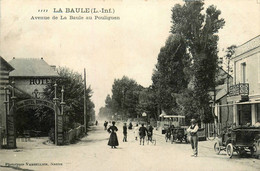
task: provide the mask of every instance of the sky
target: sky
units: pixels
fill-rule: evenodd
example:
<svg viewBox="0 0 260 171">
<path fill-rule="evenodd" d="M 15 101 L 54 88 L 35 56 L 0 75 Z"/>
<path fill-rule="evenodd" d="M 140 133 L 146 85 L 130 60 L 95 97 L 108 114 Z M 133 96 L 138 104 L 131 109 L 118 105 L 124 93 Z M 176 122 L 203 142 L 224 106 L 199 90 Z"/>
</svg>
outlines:
<svg viewBox="0 0 260 171">
<path fill-rule="evenodd" d="M 107 94 L 111 94 L 111 90 L 114 79 L 118 79 L 125 75 L 135 80 L 144 87 L 146 87 L 152 84 L 151 77 L 157 61 L 157 57 L 160 50 L 170 33 L 171 21 L 171 8 L 177 3 L 184 3 L 179 0 L 102 0 L 90 1 L 76 0 L 72 1 L 68 0 L 49 0 L 41 1 L 25 0 L 21 1 L 15 0 L 0 0 L 1 13 L 0 28 L 0 55 L 9 62 L 13 57 L 20 58 L 43 58 L 49 65 L 64 66 L 68 67 L 82 74 L 85 67 L 87 74 L 87 85 L 93 89 L 93 94 L 92 99 L 96 106 L 95 110 L 97 114 L 101 106 L 103 106 Z M 260 34 L 260 4 L 259 0 L 206 0 L 205 7 L 213 4 L 222 12 L 221 17 L 225 19 L 226 23 L 224 27 L 219 33 L 219 56 L 223 56 L 225 48 L 233 44 L 240 45 Z M 80 14 L 54 13 L 53 8 L 59 9 L 72 8 L 80 8 L 113 9 L 114 13 L 110 14 L 98 13 L 100 14 Z M 120 17 L 120 20 L 81 20 L 61 20 L 60 17 L 65 16 L 69 17 L 70 15 L 77 16 L 115 16 Z M 49 16 L 50 20 L 32 20 L 31 16 Z M 42 9 L 47 9 L 49 12 L 38 12 Z M 60 18 L 57 20 L 52 20 L 53 15 Z"/>
</svg>

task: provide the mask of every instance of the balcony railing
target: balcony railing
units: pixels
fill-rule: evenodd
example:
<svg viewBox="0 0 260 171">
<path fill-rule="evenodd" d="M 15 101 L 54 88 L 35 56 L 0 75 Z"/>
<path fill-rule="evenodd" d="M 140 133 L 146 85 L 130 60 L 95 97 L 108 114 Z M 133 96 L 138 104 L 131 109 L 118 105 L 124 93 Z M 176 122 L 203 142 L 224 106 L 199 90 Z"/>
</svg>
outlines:
<svg viewBox="0 0 260 171">
<path fill-rule="evenodd" d="M 244 95 L 249 95 L 249 84 L 247 83 L 240 83 L 229 87 L 229 96 L 233 96 Z"/>
</svg>

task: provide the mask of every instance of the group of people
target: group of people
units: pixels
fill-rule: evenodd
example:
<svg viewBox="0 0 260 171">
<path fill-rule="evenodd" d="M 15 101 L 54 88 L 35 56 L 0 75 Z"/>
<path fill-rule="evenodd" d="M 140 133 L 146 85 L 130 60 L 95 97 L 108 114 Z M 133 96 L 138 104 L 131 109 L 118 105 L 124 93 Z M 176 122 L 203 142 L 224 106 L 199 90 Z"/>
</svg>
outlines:
<svg viewBox="0 0 260 171">
<path fill-rule="evenodd" d="M 195 119 L 193 119 L 192 118 L 190 127 L 187 130 L 187 131 L 190 135 L 190 141 L 193 152 L 192 156 L 195 157 L 199 156 L 198 155 L 198 137 L 197 133 L 199 128 L 197 124 Z M 138 140 L 138 135 L 140 138 L 140 145 L 143 144 L 144 146 L 144 141 L 147 134 L 148 138 L 148 141 L 152 141 L 153 132 L 153 128 L 150 124 L 146 127 L 145 128 L 144 123 L 142 123 L 140 128 L 137 123 L 136 126 L 134 129 L 135 136 L 135 140 Z M 111 146 L 111 148 L 115 148 L 119 145 L 117 136 L 116 131 L 117 133 L 118 129 L 115 125 L 115 121 L 113 121 L 111 126 L 107 129 L 107 125 L 108 123 L 106 120 L 104 124 L 105 130 L 106 130 L 110 133 L 110 137 L 108 143 L 109 146 Z M 123 142 L 127 142 L 127 125 L 128 124 L 124 123 L 123 128 Z"/>
<path fill-rule="evenodd" d="M 152 125 L 149 124 L 147 128 L 146 126 L 145 128 L 144 123 L 142 123 L 140 128 L 138 128 L 138 124 L 136 125 L 135 134 L 135 138 L 137 141 L 138 137 L 139 134 L 140 140 L 140 145 L 143 144 L 144 146 L 144 141 L 147 134 L 148 140 L 148 141 L 152 141 L 153 131 L 154 127 L 153 129 Z M 138 135 L 137 135 L 137 131 L 138 131 Z"/>
<path fill-rule="evenodd" d="M 153 132 L 153 128 L 150 124 L 146 127 L 145 128 L 144 123 L 142 123 L 140 128 L 137 123 L 136 126 L 134 129 L 135 136 L 135 140 L 138 140 L 138 135 L 140 138 L 140 145 L 143 144 L 144 146 L 144 141 L 146 136 L 148 136 L 148 141 L 152 141 Z M 106 120 L 104 124 L 105 130 L 106 130 L 110 133 L 110 137 L 108 143 L 109 146 L 111 146 L 111 148 L 115 148 L 119 145 L 117 136 L 116 131 L 117 133 L 118 129 L 115 125 L 115 121 L 113 121 L 111 126 L 107 129 L 107 122 Z M 124 123 L 123 128 L 123 142 L 127 142 L 127 125 L 128 124 Z M 132 129 L 132 123 L 130 123 L 128 129 Z"/>
</svg>

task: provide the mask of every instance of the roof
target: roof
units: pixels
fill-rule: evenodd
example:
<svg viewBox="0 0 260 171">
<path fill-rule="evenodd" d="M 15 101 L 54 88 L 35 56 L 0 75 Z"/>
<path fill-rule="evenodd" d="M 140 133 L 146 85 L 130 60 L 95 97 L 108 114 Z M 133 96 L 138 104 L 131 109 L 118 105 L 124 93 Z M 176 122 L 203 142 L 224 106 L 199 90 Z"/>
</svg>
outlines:
<svg viewBox="0 0 260 171">
<path fill-rule="evenodd" d="M 253 49 L 255 49 L 260 46 L 260 35 L 257 36 L 251 39 L 239 46 L 235 49 L 235 56 L 231 57 L 234 58 L 235 58 Z"/>
<path fill-rule="evenodd" d="M 228 94 L 227 85 L 228 84 L 225 84 L 218 86 L 218 90 L 216 94 L 216 101 L 222 98 L 223 97 Z"/>
<path fill-rule="evenodd" d="M 58 73 L 49 65 L 42 59 L 44 58 L 39 59 L 35 58 L 14 58 L 8 63 L 10 64 L 16 69 L 11 72 L 10 73 L 10 77 L 58 77 Z"/>
<path fill-rule="evenodd" d="M 0 62 L 1 70 L 6 70 L 11 71 L 15 69 L 4 59 L 4 58 L 0 56 Z"/>
</svg>

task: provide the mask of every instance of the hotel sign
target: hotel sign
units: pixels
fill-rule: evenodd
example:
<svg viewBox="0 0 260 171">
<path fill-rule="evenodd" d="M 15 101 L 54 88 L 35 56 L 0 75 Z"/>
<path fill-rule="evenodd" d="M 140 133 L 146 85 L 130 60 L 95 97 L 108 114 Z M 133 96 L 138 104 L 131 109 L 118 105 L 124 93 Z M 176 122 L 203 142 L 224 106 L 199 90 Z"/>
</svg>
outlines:
<svg viewBox="0 0 260 171">
<path fill-rule="evenodd" d="M 51 82 L 51 79 L 49 78 L 30 78 L 29 84 L 32 85 L 46 85 Z"/>
</svg>

